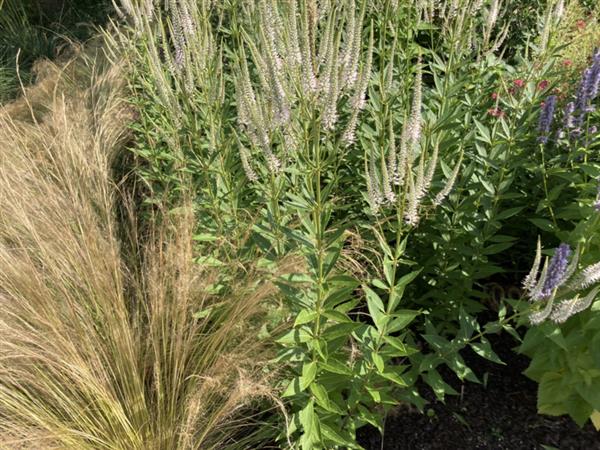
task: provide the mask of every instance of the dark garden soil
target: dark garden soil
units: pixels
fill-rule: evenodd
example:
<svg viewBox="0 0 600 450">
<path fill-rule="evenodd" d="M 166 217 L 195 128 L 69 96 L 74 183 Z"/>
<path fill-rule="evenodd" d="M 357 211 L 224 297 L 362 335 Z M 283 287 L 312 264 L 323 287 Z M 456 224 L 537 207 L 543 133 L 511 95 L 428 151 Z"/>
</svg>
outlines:
<svg viewBox="0 0 600 450">
<path fill-rule="evenodd" d="M 600 450 L 600 435 L 589 422 L 581 429 L 568 417 L 541 416 L 536 413 L 536 396 L 537 384 L 521 374 L 528 365 L 529 359 L 510 350 L 518 344 L 510 335 L 503 335 L 489 337 L 494 349 L 507 366 L 496 364 L 479 357 L 470 351 L 463 354 L 468 366 L 476 373 L 480 380 L 487 371 L 487 388 L 482 385 L 472 383 L 462 384 L 462 396 L 447 396 L 445 404 L 437 401 L 429 388 L 423 386 L 420 393 L 430 402 L 425 409 L 427 414 L 401 409 L 387 417 L 383 444 L 379 433 L 375 428 L 365 427 L 359 430 L 359 442 L 368 450 L 417 450 L 421 449 L 434 450 L 484 450 L 524 450 L 535 449 L 554 450 Z M 449 371 L 439 370 L 445 380 L 461 393 L 461 382 Z"/>
</svg>

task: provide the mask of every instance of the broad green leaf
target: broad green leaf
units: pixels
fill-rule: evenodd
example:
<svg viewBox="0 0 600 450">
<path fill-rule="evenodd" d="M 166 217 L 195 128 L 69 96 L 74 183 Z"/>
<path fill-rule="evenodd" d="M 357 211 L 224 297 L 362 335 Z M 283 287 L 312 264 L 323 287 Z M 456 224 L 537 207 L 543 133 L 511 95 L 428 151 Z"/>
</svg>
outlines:
<svg viewBox="0 0 600 450">
<path fill-rule="evenodd" d="M 457 338 L 467 341 L 473 334 L 475 330 L 479 330 L 479 325 L 474 317 L 470 315 L 465 311 L 464 307 L 460 306 L 458 320 L 459 318 L 460 329 Z"/>
<path fill-rule="evenodd" d="M 530 218 L 528 220 L 539 228 L 543 230 L 543 231 L 554 232 L 556 228 L 555 227 L 553 223 L 546 219 L 540 218 Z"/>
<path fill-rule="evenodd" d="M 408 356 L 418 352 L 418 350 L 412 347 L 409 347 L 398 338 L 393 336 L 386 335 L 383 338 L 387 343 L 399 351 L 398 356 Z"/>
<path fill-rule="evenodd" d="M 385 315 L 383 304 L 379 296 L 373 291 L 369 288 L 365 286 L 364 289 L 366 294 L 367 304 L 370 315 L 374 322 L 378 330 L 382 330 L 389 320 L 389 316 Z"/>
<path fill-rule="evenodd" d="M 514 245 L 514 243 L 512 242 L 508 242 L 506 243 L 498 243 L 492 244 L 486 247 L 482 250 L 482 254 L 487 255 L 492 255 L 500 253 L 506 250 Z"/>
<path fill-rule="evenodd" d="M 596 410 L 595 410 L 590 417 L 591 420 L 596 430 L 596 431 L 600 431 L 600 411 Z"/>
<path fill-rule="evenodd" d="M 465 363 L 462 357 L 458 353 L 456 353 L 451 356 L 452 357 L 446 358 L 446 363 L 456 374 L 461 381 L 465 379 L 472 382 L 481 383 L 477 377 L 469 367 Z"/>
<path fill-rule="evenodd" d="M 388 291 L 389 289 L 389 285 L 378 279 L 373 279 L 372 282 L 373 286 L 374 286 L 385 291 Z"/>
<path fill-rule="evenodd" d="M 515 207 L 504 210 L 498 213 L 495 217 L 496 220 L 503 220 L 511 217 L 517 214 L 523 210 L 525 206 L 518 206 L 520 207 Z"/>
<path fill-rule="evenodd" d="M 340 323 L 351 323 L 352 321 L 347 315 L 341 312 L 336 310 L 331 309 L 323 312 L 323 315 L 329 319 L 336 321 Z"/>
<path fill-rule="evenodd" d="M 329 358 L 326 362 L 320 362 L 319 367 L 324 370 L 331 373 L 349 376 L 353 376 L 353 373 L 350 368 L 349 368 L 343 363 L 337 360 Z"/>
<path fill-rule="evenodd" d="M 361 324 L 353 322 L 351 323 L 343 323 L 335 324 L 329 327 L 323 332 L 322 337 L 327 340 L 332 340 L 343 336 L 349 337 L 352 332 L 361 326 Z"/>
<path fill-rule="evenodd" d="M 326 440 L 331 442 L 340 447 L 338 448 L 352 449 L 356 449 L 360 448 L 352 438 L 351 436 L 343 436 L 344 433 L 340 430 L 337 431 L 328 425 L 323 422 L 320 426 L 322 435 Z"/>
<path fill-rule="evenodd" d="M 569 351 L 569 348 L 562 333 L 561 329 L 558 325 L 548 324 L 551 325 L 541 328 L 545 336 L 565 351 Z"/>
<path fill-rule="evenodd" d="M 310 386 L 311 393 L 315 396 L 316 401 L 319 406 L 330 412 L 340 415 L 344 415 L 345 413 L 336 403 L 330 400 L 329 396 L 325 387 L 318 383 L 312 383 Z"/>
<path fill-rule="evenodd" d="M 380 312 L 384 312 L 384 306 L 382 301 L 378 295 L 373 290 L 366 286 L 363 286 L 366 295 L 367 301 L 370 307 L 372 306 L 374 310 L 375 309 Z"/>
<path fill-rule="evenodd" d="M 498 356 L 493 350 L 488 340 L 482 337 L 480 342 L 469 343 L 474 352 L 480 356 L 494 362 L 504 365 L 506 365 Z"/>
<path fill-rule="evenodd" d="M 297 326 L 302 325 L 313 321 L 317 316 L 317 315 L 316 311 L 309 310 L 303 309 L 305 310 L 301 310 L 299 314 L 298 314 L 294 323 L 294 327 L 299 327 Z"/>
<path fill-rule="evenodd" d="M 377 369 L 380 373 L 384 371 L 385 365 L 383 358 L 378 353 L 374 352 L 370 352 L 370 356 L 372 361 L 375 365 Z"/>
<path fill-rule="evenodd" d="M 394 266 L 392 261 L 387 257 L 385 257 L 383 263 L 383 269 L 386 280 L 388 285 L 391 286 L 393 282 L 394 276 Z"/>
<path fill-rule="evenodd" d="M 303 434 L 301 438 L 301 444 L 303 449 L 312 449 L 321 442 L 320 424 L 318 418 L 314 410 L 314 403 L 312 399 L 299 413 L 299 419 L 303 429 Z"/>
<path fill-rule="evenodd" d="M 290 381 L 287 387 L 283 393 L 280 396 L 284 398 L 293 396 L 298 394 L 302 392 L 304 390 L 301 388 L 300 381 L 300 377 L 296 377 Z"/>
<path fill-rule="evenodd" d="M 315 361 L 303 364 L 302 371 L 302 376 L 300 382 L 300 386 L 301 390 L 306 389 L 314 380 L 316 376 L 317 372 L 317 362 Z"/>
<path fill-rule="evenodd" d="M 352 297 L 352 293 L 355 289 L 355 285 L 343 285 L 339 286 L 334 286 L 330 288 L 325 299 L 324 304 L 325 308 L 330 309 L 334 308 L 341 303 L 346 301 Z"/>
<path fill-rule="evenodd" d="M 445 349 L 450 348 L 451 344 L 448 340 L 441 336 L 436 334 L 423 334 L 422 337 L 436 350 L 443 353 Z"/>
<path fill-rule="evenodd" d="M 407 387 L 409 385 L 406 380 L 396 373 L 391 371 L 385 371 L 381 372 L 380 370 L 379 375 L 382 377 L 393 382 L 398 385 L 403 387 Z"/>
<path fill-rule="evenodd" d="M 399 310 L 391 315 L 392 319 L 389 324 L 387 329 L 388 333 L 393 333 L 401 330 L 407 327 L 414 319 L 416 317 L 421 314 L 420 311 L 412 310 Z"/>
<path fill-rule="evenodd" d="M 451 395 L 456 395 L 459 393 L 444 381 L 437 370 L 433 369 L 421 375 L 426 382 L 430 386 L 435 394 L 438 399 L 443 401 L 446 394 Z"/>
<path fill-rule="evenodd" d="M 381 424 L 382 418 L 376 414 L 363 406 L 363 405 L 359 404 L 358 407 L 359 414 L 358 415 L 359 419 L 360 419 L 376 428 L 381 432 L 383 429 Z"/>
<path fill-rule="evenodd" d="M 394 287 L 393 294 L 390 298 L 389 312 L 393 312 L 402 298 L 406 286 L 414 280 L 418 276 L 421 271 L 421 269 L 404 275 L 400 278 Z"/>
<path fill-rule="evenodd" d="M 276 340 L 276 342 L 285 345 L 304 343 L 308 342 L 311 338 L 311 335 L 307 331 L 302 329 L 298 330 L 299 329 L 294 329 L 284 334 L 283 336 Z"/>
</svg>

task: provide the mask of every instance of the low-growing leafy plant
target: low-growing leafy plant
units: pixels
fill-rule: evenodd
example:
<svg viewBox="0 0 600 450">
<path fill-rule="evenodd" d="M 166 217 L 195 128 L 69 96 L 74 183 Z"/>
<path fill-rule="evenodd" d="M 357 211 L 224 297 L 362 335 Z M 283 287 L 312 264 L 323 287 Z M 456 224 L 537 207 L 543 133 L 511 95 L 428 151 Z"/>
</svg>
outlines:
<svg viewBox="0 0 600 450">
<path fill-rule="evenodd" d="M 589 67 L 585 69 L 572 101 L 566 103 L 562 117 L 555 112 L 557 99 L 551 99 L 542 107 L 539 130 L 541 146 L 548 146 L 556 152 L 555 159 L 560 161 L 547 183 L 567 198 L 560 202 L 554 197 L 547 198 L 547 202 L 554 202 L 556 211 L 548 227 L 562 243 L 555 250 L 551 259 L 543 263 L 541 246 L 539 242 L 533 266 L 524 282 L 525 293 L 532 305 L 527 311 L 531 326 L 518 350 L 533 358 L 525 374 L 539 383 L 538 398 L 538 409 L 541 413 L 553 415 L 569 414 L 581 427 L 589 418 L 600 429 L 600 405 L 597 394 L 600 390 L 600 360 L 597 348 L 600 330 L 597 283 L 600 279 L 598 234 L 600 221 L 598 181 L 600 173 L 599 161 L 593 149 L 597 148 L 595 124 L 597 120 L 595 107 L 600 79 L 600 53 L 596 53 Z M 573 224 L 572 230 L 557 227 L 557 220 Z"/>
<path fill-rule="evenodd" d="M 538 409 L 540 413 L 554 415 L 569 414 L 581 427 L 588 419 L 593 418 L 596 427 L 600 428 L 597 417 L 600 406 L 600 354 L 597 349 L 600 338 L 600 305 L 598 301 L 600 274 L 598 233 L 600 221 L 597 211 L 571 233 L 569 241 L 578 243 L 577 249 L 572 250 L 568 244 L 562 244 L 556 249 L 552 258 L 544 263 L 540 273 L 542 260 L 540 245 L 530 273 L 524 282 L 528 297 L 536 309 L 529 313 L 529 319 L 534 326 L 527 331 L 519 351 L 531 357 L 532 361 L 525 374 L 539 383 L 538 398 Z"/>
</svg>

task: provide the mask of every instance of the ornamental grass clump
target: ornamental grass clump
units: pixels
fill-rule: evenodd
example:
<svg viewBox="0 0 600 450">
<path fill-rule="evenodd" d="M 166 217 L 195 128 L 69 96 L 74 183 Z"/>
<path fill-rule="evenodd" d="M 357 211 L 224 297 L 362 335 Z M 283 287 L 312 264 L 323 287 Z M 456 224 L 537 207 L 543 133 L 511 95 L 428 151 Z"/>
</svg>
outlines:
<svg viewBox="0 0 600 450">
<path fill-rule="evenodd" d="M 127 126 L 133 117 L 124 102 L 122 72 L 99 56 L 89 59 L 83 56 L 71 63 L 72 71 L 54 70 L 54 89 L 36 94 L 34 86 L 19 105 L 25 114 L 19 120 L 10 105 L 0 111 L 0 305 L 3 312 L 0 322 L 0 441 L 9 448 L 121 449 L 126 450 L 261 447 L 262 437 L 255 437 L 240 413 L 260 397 L 271 396 L 263 371 L 269 356 L 252 325 L 264 300 L 276 292 L 273 284 L 258 281 L 251 275 L 233 286 L 225 298 L 215 297 L 209 286 L 219 275 L 211 268 L 194 263 L 193 235 L 196 223 L 189 202 L 176 209 L 157 209 L 151 220 L 140 226 L 125 182 L 113 179 L 113 168 L 129 134 Z M 199 310 L 213 312 L 194 317 Z"/>
</svg>

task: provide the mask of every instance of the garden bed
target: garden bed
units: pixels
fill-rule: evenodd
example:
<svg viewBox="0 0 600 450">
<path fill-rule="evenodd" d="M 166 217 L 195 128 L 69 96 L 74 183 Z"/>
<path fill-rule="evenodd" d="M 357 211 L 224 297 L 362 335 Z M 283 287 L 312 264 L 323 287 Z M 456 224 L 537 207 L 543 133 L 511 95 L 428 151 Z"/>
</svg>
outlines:
<svg viewBox="0 0 600 450">
<path fill-rule="evenodd" d="M 400 409 L 386 419 L 384 441 L 382 445 L 380 433 L 372 427 L 365 427 L 359 433 L 361 443 L 367 450 L 469 449 L 494 450 L 541 449 L 600 449 L 600 435 L 589 422 L 581 430 L 568 416 L 554 417 L 537 414 L 536 399 L 538 384 L 521 374 L 528 367 L 529 359 L 511 350 L 518 345 L 514 338 L 506 333 L 490 338 L 494 350 L 507 365 L 499 365 L 477 356 L 470 350 L 464 352 L 465 361 L 481 380 L 487 372 L 487 384 L 461 383 L 451 371 L 440 369 L 444 379 L 462 395 L 456 396 L 447 396 L 445 403 L 436 400 L 434 394 L 426 386 L 420 389 L 422 395 L 430 402 L 425 409 L 426 415 L 414 410 L 407 413 L 406 409 Z"/>
</svg>

